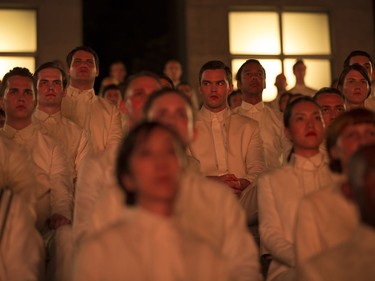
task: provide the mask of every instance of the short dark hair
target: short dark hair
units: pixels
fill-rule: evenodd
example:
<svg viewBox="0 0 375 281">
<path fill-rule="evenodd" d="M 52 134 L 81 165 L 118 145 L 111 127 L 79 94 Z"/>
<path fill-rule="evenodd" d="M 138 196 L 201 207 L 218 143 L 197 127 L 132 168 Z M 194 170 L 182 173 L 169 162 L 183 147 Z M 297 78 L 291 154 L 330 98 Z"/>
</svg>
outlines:
<svg viewBox="0 0 375 281">
<path fill-rule="evenodd" d="M 232 98 L 237 95 L 242 95 L 242 93 L 240 89 L 235 89 L 237 90 L 233 90 L 230 94 L 227 95 L 227 102 L 230 107 L 232 104 Z"/>
<path fill-rule="evenodd" d="M 66 59 L 67 67 L 69 68 L 71 65 L 74 54 L 79 51 L 84 51 L 92 54 L 94 57 L 96 68 L 100 69 L 99 68 L 99 57 L 95 50 L 90 47 L 86 46 L 78 46 L 69 52 Z"/>
<path fill-rule="evenodd" d="M 165 95 L 169 94 L 173 94 L 182 98 L 187 105 L 191 108 L 193 117 L 193 122 L 195 122 L 196 118 L 196 113 L 195 108 L 192 102 L 192 101 L 186 94 L 179 90 L 174 88 L 163 88 L 161 89 L 156 91 L 151 94 L 147 100 L 144 106 L 143 111 L 143 116 L 145 120 L 147 120 L 147 116 L 152 106 L 157 99 Z"/>
<path fill-rule="evenodd" d="M 352 70 L 354 70 L 360 73 L 366 80 L 368 84 L 369 88 L 367 97 L 370 95 L 371 91 L 371 81 L 367 71 L 364 67 L 358 64 L 352 64 L 354 65 L 350 65 L 345 68 L 344 68 L 339 77 L 338 83 L 338 87 L 339 89 L 343 87 L 344 81 L 346 77 L 347 74 Z"/>
<path fill-rule="evenodd" d="M 119 148 L 116 163 L 116 175 L 117 181 L 120 186 L 126 194 L 126 205 L 135 205 L 137 202 L 137 193 L 128 189 L 128 187 L 124 185 L 123 180 L 124 175 L 131 175 L 131 158 L 136 148 L 137 147 L 145 142 L 152 132 L 158 129 L 162 129 L 167 131 L 176 139 L 176 143 L 181 150 L 182 153 L 185 150 L 183 142 L 175 131 L 159 123 L 155 122 L 142 122 L 132 129 L 127 136 L 123 140 Z"/>
<path fill-rule="evenodd" d="M 328 94 L 335 94 L 339 96 L 344 100 L 346 99 L 339 89 L 332 87 L 323 87 L 316 92 L 313 97 L 313 98 L 316 102 L 317 100 L 321 95 Z"/>
<path fill-rule="evenodd" d="M 339 115 L 336 119 L 335 118 L 327 129 L 326 134 L 326 143 L 327 151 L 329 158 L 330 162 L 329 163 L 330 169 L 334 172 L 338 173 L 342 173 L 342 165 L 340 160 L 333 157 L 331 150 L 336 144 L 341 134 L 347 126 L 352 125 L 367 123 L 375 125 L 375 113 L 369 110 L 362 108 L 357 108 L 343 113 Z"/>
<path fill-rule="evenodd" d="M 29 69 L 21 67 L 14 67 L 13 69 L 7 72 L 4 76 L 0 85 L 0 97 L 4 97 L 5 89 L 6 89 L 8 85 L 8 81 L 11 77 L 16 76 L 21 76 L 30 79 L 33 85 L 33 90 L 35 94 L 36 91 L 35 86 L 33 82 L 34 80 L 33 74 L 31 73 Z"/>
<path fill-rule="evenodd" d="M 37 87 L 37 83 L 39 78 L 38 76 L 39 72 L 43 70 L 44 69 L 51 68 L 56 69 L 59 71 L 60 71 L 62 78 L 62 84 L 64 89 L 67 85 L 67 75 L 65 71 L 58 62 L 54 61 L 49 61 L 51 62 L 47 62 L 39 66 L 34 73 L 34 80 L 35 88 Z"/>
<path fill-rule="evenodd" d="M 248 59 L 248 60 L 244 62 L 238 70 L 235 77 L 237 81 L 241 82 L 241 77 L 243 69 L 247 64 L 253 63 L 258 64 L 261 68 L 263 72 L 264 78 L 266 78 L 266 72 L 264 68 L 260 62 L 259 60 L 253 59 Z"/>
<path fill-rule="evenodd" d="M 345 68 L 349 66 L 350 65 L 350 61 L 352 57 L 359 56 L 363 56 L 368 58 L 371 65 L 373 65 L 373 61 L 371 56 L 370 55 L 370 54 L 365 51 L 361 50 L 354 50 L 348 55 L 344 61 L 343 67 Z"/>
<path fill-rule="evenodd" d="M 120 97 L 121 95 L 121 91 L 119 86 L 115 84 L 110 84 L 106 86 L 101 90 L 101 92 L 100 93 L 102 97 L 104 97 L 106 92 L 110 90 L 118 90 L 120 93 Z"/>
<path fill-rule="evenodd" d="M 164 74 L 159 74 L 159 81 L 162 80 L 166 80 L 170 86 L 170 87 L 167 88 L 175 88 L 173 81 L 166 75 Z"/>
<path fill-rule="evenodd" d="M 137 73 L 136 73 L 130 76 L 126 79 L 125 86 L 123 93 L 124 93 L 124 98 L 126 98 L 127 92 L 128 89 L 130 85 L 131 85 L 133 81 L 140 77 L 149 77 L 155 79 L 160 85 L 161 87 L 160 79 L 158 75 L 152 72 L 148 71 L 142 71 Z"/>
<path fill-rule="evenodd" d="M 231 84 L 232 86 L 232 74 L 231 70 L 226 64 L 221 61 L 216 60 L 212 60 L 205 63 L 201 68 L 199 72 L 199 85 L 201 82 L 202 76 L 204 71 L 208 70 L 212 70 L 221 69 L 225 71 L 226 78 L 230 86 Z"/>
<path fill-rule="evenodd" d="M 304 61 L 301 59 L 297 59 L 295 63 L 294 64 L 292 70 L 293 68 L 293 72 L 294 72 L 296 67 L 300 64 L 304 64 L 305 65 Z"/>
<path fill-rule="evenodd" d="M 320 111 L 320 106 L 318 105 L 314 99 L 308 96 L 301 96 L 288 103 L 285 109 L 283 116 L 284 127 L 287 128 L 289 128 L 290 124 L 290 119 L 292 115 L 293 109 L 297 104 L 304 102 L 308 102 L 312 103 L 318 107 Z"/>
</svg>

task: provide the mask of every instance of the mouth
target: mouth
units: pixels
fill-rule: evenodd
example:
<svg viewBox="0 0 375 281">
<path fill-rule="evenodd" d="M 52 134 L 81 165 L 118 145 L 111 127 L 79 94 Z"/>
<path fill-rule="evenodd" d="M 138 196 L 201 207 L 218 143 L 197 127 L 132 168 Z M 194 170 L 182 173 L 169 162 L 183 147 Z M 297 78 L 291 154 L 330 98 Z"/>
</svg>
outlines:
<svg viewBox="0 0 375 281">
<path fill-rule="evenodd" d="M 304 136 L 309 137 L 316 137 L 317 136 L 316 132 L 310 131 L 312 132 L 309 132 Z"/>
<path fill-rule="evenodd" d="M 24 110 L 27 108 L 23 105 L 19 105 L 15 107 L 17 108 L 15 109 L 20 110 Z"/>
</svg>

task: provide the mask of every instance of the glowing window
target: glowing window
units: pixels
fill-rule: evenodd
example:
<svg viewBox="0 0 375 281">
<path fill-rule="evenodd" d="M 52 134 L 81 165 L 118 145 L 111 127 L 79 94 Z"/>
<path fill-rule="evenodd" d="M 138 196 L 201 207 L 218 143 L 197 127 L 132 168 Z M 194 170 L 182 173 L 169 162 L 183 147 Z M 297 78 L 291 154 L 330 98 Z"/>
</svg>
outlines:
<svg viewBox="0 0 375 281">
<path fill-rule="evenodd" d="M 268 11 L 231 11 L 228 16 L 229 20 L 229 47 L 232 58 L 232 70 L 234 74 L 245 60 L 252 58 L 258 59 L 262 64 L 266 71 L 266 88 L 263 93 L 263 100 L 268 101 L 273 100 L 277 94 L 276 87 L 274 86 L 275 78 L 279 73 L 284 72 L 287 78 L 288 85 L 287 89 L 292 88 L 295 84 L 295 78 L 293 74 L 292 67 L 297 59 L 303 59 L 307 68 L 306 72 L 305 83 L 310 87 L 318 89 L 325 86 L 329 86 L 331 82 L 331 67 L 330 60 L 331 52 L 329 18 L 327 13 L 286 12 Z"/>
<path fill-rule="evenodd" d="M 4 74 L 14 67 L 18 66 L 22 67 L 26 67 L 33 72 L 35 68 L 35 54 L 37 50 L 37 36 L 36 11 L 28 9 L 0 9 L 0 80 Z"/>
</svg>

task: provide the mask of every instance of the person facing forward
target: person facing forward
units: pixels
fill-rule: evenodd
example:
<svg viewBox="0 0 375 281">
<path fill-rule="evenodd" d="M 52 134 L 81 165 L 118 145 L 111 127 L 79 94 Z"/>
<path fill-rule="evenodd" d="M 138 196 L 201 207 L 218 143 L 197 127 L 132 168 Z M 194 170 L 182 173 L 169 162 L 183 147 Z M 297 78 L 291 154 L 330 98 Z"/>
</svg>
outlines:
<svg viewBox="0 0 375 281">
<path fill-rule="evenodd" d="M 175 215 L 175 205 L 180 188 L 180 179 L 186 165 L 186 161 L 184 152 L 185 146 L 173 130 L 157 123 L 141 123 L 130 131 L 120 147 L 116 167 L 116 173 L 119 184 L 126 193 L 126 201 L 129 206 L 123 219 L 105 229 L 96 235 L 90 237 L 80 247 L 76 261 L 73 280 L 100 280 L 109 279 L 114 281 L 119 280 L 161 280 L 165 281 L 184 280 L 228 280 L 229 276 L 226 270 L 224 260 L 219 253 L 219 249 L 215 249 L 200 233 L 194 232 L 184 226 Z"/>
<path fill-rule="evenodd" d="M 76 180 L 79 168 L 83 160 L 91 150 L 91 148 L 86 132 L 76 124 L 68 119 L 62 116 L 61 111 L 61 106 L 62 100 L 66 93 L 67 77 L 65 72 L 56 62 L 47 62 L 38 67 L 34 74 L 34 82 L 38 96 L 36 109 L 33 115 L 33 122 L 44 127 L 48 133 L 63 145 L 66 154 L 74 172 L 74 183 Z"/>
<path fill-rule="evenodd" d="M 292 152 L 288 164 L 263 175 L 259 179 L 258 198 L 261 241 L 273 258 L 269 270 L 267 280 L 292 280 L 295 274 L 294 231 L 296 215 L 299 203 L 304 196 L 329 184 L 332 180 L 328 166 L 328 162 L 324 154 L 320 153 L 319 147 L 324 137 L 324 125 L 320 108 L 310 97 L 301 97 L 288 104 L 284 113 L 285 134 L 293 144 Z"/>
<path fill-rule="evenodd" d="M 371 93 L 371 82 L 367 72 L 365 68 L 358 64 L 353 64 L 344 69 L 341 73 L 339 79 L 338 85 L 338 89 L 341 91 L 345 98 L 345 102 L 347 110 L 350 110 L 354 108 L 365 108 L 365 101 Z"/>
<path fill-rule="evenodd" d="M 295 64 L 293 66 L 293 73 L 295 77 L 296 81 L 296 83 L 294 87 L 289 90 L 288 91 L 294 94 L 296 93 L 300 93 L 307 96 L 312 96 L 315 94 L 316 90 L 307 86 L 305 83 L 306 70 L 306 66 L 303 61 L 304 60 L 297 60 Z"/>
<path fill-rule="evenodd" d="M 99 58 L 95 51 L 89 47 L 79 46 L 68 53 L 67 58 L 68 71 L 69 79 L 69 83 L 66 96 L 63 98 L 61 110 L 63 115 L 86 130 L 93 147 L 93 151 L 96 152 L 104 150 L 110 146 L 117 146 L 121 139 L 122 133 L 121 119 L 119 110 L 100 97 L 96 96 L 93 88 L 95 80 L 99 73 Z"/>
<path fill-rule="evenodd" d="M 189 148 L 192 156 L 199 160 L 203 174 L 212 178 L 220 181 L 233 189 L 234 193 L 240 197 L 243 190 L 256 181 L 257 177 L 265 170 L 262 142 L 260 137 L 258 124 L 253 120 L 231 112 L 227 104 L 227 97 L 233 89 L 232 80 L 232 74 L 229 68 L 222 61 L 209 61 L 202 66 L 199 73 L 200 91 L 203 98 L 203 106 L 198 113 L 196 124 L 197 132 L 197 138 L 191 143 Z"/>
<path fill-rule="evenodd" d="M 259 123 L 260 134 L 263 144 L 266 167 L 269 169 L 278 168 L 285 162 L 291 147 L 291 142 L 284 136 L 284 128 L 279 117 L 276 112 L 269 107 L 264 105 L 262 98 L 262 93 L 266 86 L 265 81 L 266 72 L 259 61 L 254 59 L 249 59 L 240 67 L 236 75 L 237 85 L 241 91 L 243 100 L 241 106 L 233 110 L 243 116 L 249 117 L 255 120 Z"/>
</svg>

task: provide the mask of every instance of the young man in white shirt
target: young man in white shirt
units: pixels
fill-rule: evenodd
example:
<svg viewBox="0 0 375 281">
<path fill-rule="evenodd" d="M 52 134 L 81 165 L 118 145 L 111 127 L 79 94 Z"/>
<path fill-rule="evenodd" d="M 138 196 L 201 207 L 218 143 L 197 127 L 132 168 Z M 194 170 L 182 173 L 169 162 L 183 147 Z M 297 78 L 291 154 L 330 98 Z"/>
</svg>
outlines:
<svg viewBox="0 0 375 281">
<path fill-rule="evenodd" d="M 90 150 L 90 146 L 86 132 L 76 124 L 63 116 L 61 112 L 61 106 L 62 100 L 66 93 L 67 77 L 65 72 L 56 62 L 47 62 L 38 67 L 34 74 L 34 81 L 37 91 L 38 96 L 36 109 L 33 115 L 33 122 L 39 124 L 45 128 L 52 137 L 61 142 L 73 168 L 74 174 L 74 180 L 75 182 L 82 160 L 86 157 Z"/>
<path fill-rule="evenodd" d="M 243 96 L 243 101 L 240 107 L 236 108 L 235 111 L 241 115 L 246 116 L 258 121 L 259 125 L 260 133 L 263 143 L 266 167 L 269 169 L 278 168 L 285 162 L 291 148 L 291 144 L 284 134 L 284 127 L 276 112 L 263 104 L 262 97 L 262 93 L 266 86 L 265 81 L 266 74 L 265 70 L 259 61 L 254 59 L 249 59 L 240 67 L 236 75 L 237 85 L 241 91 Z"/>
<path fill-rule="evenodd" d="M 104 150 L 110 146 L 117 146 L 122 136 L 121 116 L 119 110 L 114 106 L 109 103 L 102 98 L 95 95 L 94 86 L 95 79 L 99 73 L 99 58 L 95 51 L 89 47 L 82 46 L 74 48 L 68 55 L 67 59 L 69 82 L 66 95 L 62 101 L 62 114 L 66 117 L 86 130 L 93 147 L 93 151 L 96 152 Z"/>
</svg>

